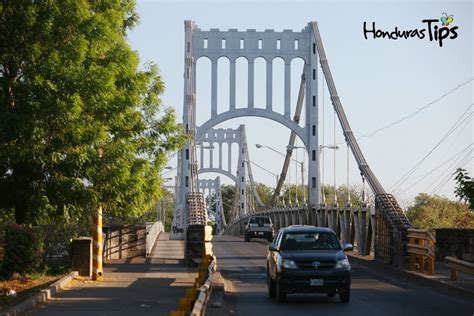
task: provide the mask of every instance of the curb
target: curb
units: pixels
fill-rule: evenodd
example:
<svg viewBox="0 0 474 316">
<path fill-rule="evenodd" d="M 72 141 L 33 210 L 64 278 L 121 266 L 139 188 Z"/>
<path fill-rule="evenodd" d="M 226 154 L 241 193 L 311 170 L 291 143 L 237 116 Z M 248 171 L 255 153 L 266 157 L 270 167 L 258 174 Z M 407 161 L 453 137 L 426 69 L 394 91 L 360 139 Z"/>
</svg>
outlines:
<svg viewBox="0 0 474 316">
<path fill-rule="evenodd" d="M 474 291 L 452 284 L 442 281 L 425 277 L 415 272 L 399 269 L 379 261 L 369 261 L 347 253 L 348 258 L 370 269 L 369 272 L 376 273 L 381 273 L 387 277 L 387 272 L 391 275 L 396 277 L 395 281 L 401 281 L 416 282 L 422 285 L 439 291 L 444 294 L 451 296 L 454 295 L 458 297 L 462 297 L 470 300 L 474 299 Z"/>
<path fill-rule="evenodd" d="M 198 289 L 199 293 L 197 298 L 192 307 L 190 315 L 194 316 L 198 316 L 205 315 L 205 311 L 210 297 L 213 290 L 214 280 L 218 272 L 216 272 L 217 268 L 217 260 L 215 256 L 212 256 L 213 260 L 210 265 L 208 269 L 208 277 L 204 284 Z M 220 272 L 219 275 L 220 277 Z"/>
<path fill-rule="evenodd" d="M 43 290 L 39 293 L 23 301 L 8 309 L 7 311 L 0 313 L 0 316 L 15 316 L 20 313 L 22 313 L 32 308 L 37 304 L 47 302 L 51 297 L 55 295 L 61 290 L 78 275 L 78 271 L 74 271 L 69 274 L 63 277 Z"/>
</svg>

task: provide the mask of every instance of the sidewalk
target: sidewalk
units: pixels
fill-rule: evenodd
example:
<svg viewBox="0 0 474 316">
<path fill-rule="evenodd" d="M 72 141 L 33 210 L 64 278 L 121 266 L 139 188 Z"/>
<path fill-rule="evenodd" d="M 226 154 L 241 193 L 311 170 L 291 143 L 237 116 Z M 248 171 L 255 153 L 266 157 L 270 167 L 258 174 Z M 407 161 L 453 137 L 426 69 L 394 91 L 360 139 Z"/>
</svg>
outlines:
<svg viewBox="0 0 474 316">
<path fill-rule="evenodd" d="M 71 282 L 68 289 L 60 293 L 47 303 L 32 310 L 28 315 L 161 315 L 169 315 L 170 310 L 177 309 L 179 305 L 179 298 L 184 296 L 186 287 L 192 286 L 197 275 L 196 269 L 186 267 L 183 262 L 184 253 L 183 241 L 170 241 L 168 234 L 162 233 L 153 250 L 151 258 L 141 258 L 109 260 L 104 267 L 105 282 L 95 282 L 87 280 L 75 280 Z"/>
<path fill-rule="evenodd" d="M 474 276 L 462 272 L 458 272 L 458 281 L 452 281 L 450 278 L 450 269 L 446 267 L 444 261 L 437 261 L 435 264 L 435 275 L 430 275 L 416 271 L 411 271 L 407 269 L 399 269 L 374 260 L 372 256 L 362 256 L 354 252 L 348 252 L 349 259 L 365 265 L 376 270 L 378 270 L 395 273 L 401 278 L 420 281 L 427 284 L 430 283 L 433 287 L 437 287 L 445 291 L 455 291 L 455 292 L 465 296 L 474 298 Z"/>
</svg>

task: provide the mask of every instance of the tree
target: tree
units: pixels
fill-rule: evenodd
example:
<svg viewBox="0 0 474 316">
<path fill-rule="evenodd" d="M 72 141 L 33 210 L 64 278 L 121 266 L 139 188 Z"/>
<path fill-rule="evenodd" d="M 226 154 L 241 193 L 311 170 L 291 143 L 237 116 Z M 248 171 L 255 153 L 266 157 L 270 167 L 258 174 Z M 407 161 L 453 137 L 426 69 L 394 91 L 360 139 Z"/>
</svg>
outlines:
<svg viewBox="0 0 474 316">
<path fill-rule="evenodd" d="M 474 180 L 468 174 L 465 169 L 458 168 L 455 173 L 455 180 L 457 184 L 455 192 L 456 196 L 461 200 L 463 200 L 468 203 L 471 210 L 474 211 Z"/>
<path fill-rule="evenodd" d="M 102 1 L 75 0 L 55 1 L 7 0 L 0 2 L 0 116 L 0 208 L 5 210 L 14 209 L 16 223 L 38 223 L 42 221 L 73 220 L 84 218 L 101 204 L 105 212 L 135 214 L 140 214 L 154 205 L 160 193 L 160 171 L 166 162 L 166 152 L 183 145 L 183 137 L 172 110 L 162 108 L 160 97 L 165 87 L 155 64 L 148 64 L 143 70 L 139 70 L 139 58 L 126 42 L 126 34 L 137 22 L 134 0 Z"/>
<path fill-rule="evenodd" d="M 271 197 L 273 193 L 273 188 L 270 187 L 262 183 L 256 183 L 256 190 L 259 196 L 263 203 L 263 204 L 268 205 L 270 204 Z"/>
<path fill-rule="evenodd" d="M 227 221 L 228 222 L 235 214 L 231 213 L 233 212 L 235 193 L 235 186 L 233 185 L 227 185 L 223 184 L 225 185 L 221 185 L 221 193 L 222 201 L 223 205 L 224 215 Z"/>
<path fill-rule="evenodd" d="M 439 228 L 474 228 L 474 215 L 469 210 L 466 204 L 449 200 L 449 199 L 435 195 L 432 196 L 425 193 L 420 193 L 415 199 L 414 204 L 408 208 L 406 215 L 414 226 L 418 228 L 428 229 Z"/>
<path fill-rule="evenodd" d="M 282 195 L 281 199 L 287 203 L 291 200 L 293 204 L 297 193 L 299 203 L 303 202 L 302 201 L 303 187 L 299 185 L 297 186 L 293 185 L 286 188 Z M 362 206 L 362 188 L 356 185 L 354 185 L 349 187 L 351 205 L 355 207 L 358 206 Z M 337 202 L 340 207 L 345 206 L 347 201 L 348 191 L 346 185 L 342 185 L 337 188 Z M 326 205 L 331 205 L 334 200 L 334 186 L 327 185 L 323 185 L 323 189 L 325 200 Z M 308 196 L 307 186 L 304 186 L 304 193 L 307 202 Z M 366 203 L 372 200 L 372 198 L 367 196 L 367 191 L 366 193 Z"/>
</svg>

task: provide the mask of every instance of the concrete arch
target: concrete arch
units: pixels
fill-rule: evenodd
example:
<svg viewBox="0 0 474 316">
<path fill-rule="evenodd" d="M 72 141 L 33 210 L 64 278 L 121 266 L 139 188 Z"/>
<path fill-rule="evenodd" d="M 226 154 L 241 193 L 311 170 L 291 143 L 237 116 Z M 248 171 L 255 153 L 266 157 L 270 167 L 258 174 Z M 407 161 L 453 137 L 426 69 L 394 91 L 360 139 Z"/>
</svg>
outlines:
<svg viewBox="0 0 474 316">
<path fill-rule="evenodd" d="M 306 129 L 301 127 L 293 121 L 289 120 L 283 115 L 274 112 L 270 112 L 265 109 L 253 108 L 254 109 L 244 108 L 239 108 L 232 111 L 225 112 L 218 115 L 210 119 L 203 124 L 197 128 L 197 139 L 200 140 L 205 133 L 212 128 L 217 125 L 228 120 L 240 117 L 249 116 L 265 118 L 279 123 L 291 130 L 295 132 L 300 139 L 304 144 L 307 149 L 308 147 L 306 133 L 307 133 Z"/>
<path fill-rule="evenodd" d="M 236 183 L 237 183 L 237 178 L 233 174 L 226 170 L 223 170 L 219 168 L 202 168 L 198 170 L 198 174 L 211 173 L 217 173 L 226 176 Z"/>
</svg>

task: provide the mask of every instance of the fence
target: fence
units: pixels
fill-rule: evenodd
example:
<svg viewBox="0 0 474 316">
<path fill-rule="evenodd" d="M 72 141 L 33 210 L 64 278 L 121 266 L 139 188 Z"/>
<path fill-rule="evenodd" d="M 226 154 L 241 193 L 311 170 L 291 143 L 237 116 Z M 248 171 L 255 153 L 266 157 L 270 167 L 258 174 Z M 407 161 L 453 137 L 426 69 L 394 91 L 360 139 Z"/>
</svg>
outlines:
<svg viewBox="0 0 474 316">
<path fill-rule="evenodd" d="M 474 275 L 474 263 L 469 262 L 457 259 L 458 258 L 447 256 L 449 257 L 445 257 L 447 267 L 451 269 L 451 280 L 456 281 L 458 280 L 458 271 L 473 275 Z"/>
<path fill-rule="evenodd" d="M 409 268 L 412 272 L 416 270 L 416 265 L 418 262 L 418 272 L 425 272 L 425 263 L 427 263 L 427 274 L 434 275 L 435 249 L 436 237 L 434 232 L 427 230 L 411 228 L 407 230 L 408 234 L 407 236 L 409 240 L 408 247 L 408 252 L 410 255 L 409 264 Z"/>
</svg>

